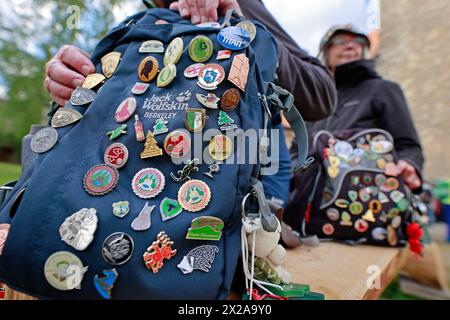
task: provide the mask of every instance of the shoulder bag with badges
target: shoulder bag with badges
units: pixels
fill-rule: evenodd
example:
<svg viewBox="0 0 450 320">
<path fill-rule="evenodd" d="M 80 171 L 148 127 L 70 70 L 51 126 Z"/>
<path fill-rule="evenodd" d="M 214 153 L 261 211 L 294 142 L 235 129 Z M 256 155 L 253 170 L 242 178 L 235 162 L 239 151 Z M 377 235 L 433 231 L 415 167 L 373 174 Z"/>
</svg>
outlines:
<svg viewBox="0 0 450 320">
<path fill-rule="evenodd" d="M 304 124 L 292 101 L 292 96 L 269 82 L 274 80 L 277 62 L 277 49 L 274 39 L 263 25 L 230 15 L 217 24 L 194 26 L 174 12 L 163 9 L 151 9 L 132 16 L 111 31 L 98 45 L 93 55 L 97 73 L 87 77 L 83 86 L 75 90 L 68 104 L 54 113 L 50 126 L 40 130 L 33 136 L 31 147 L 38 156 L 8 195 L 0 209 L 0 279 L 13 289 L 42 298 L 76 299 L 224 299 L 228 296 L 240 251 L 241 202 L 252 187 L 251 178 L 259 178 L 262 166 L 260 159 L 238 159 L 238 146 L 245 146 L 244 157 L 249 146 L 239 139 L 250 129 L 256 129 L 257 134 L 253 147 L 263 142 L 266 149 L 271 125 L 270 116 L 276 114 L 275 106 L 283 110 L 295 129 L 306 160 L 307 138 Z M 275 229 L 273 217 L 266 209 L 262 214 L 265 230 Z M 170 24 L 154 25 L 161 18 Z M 193 156 L 195 150 L 200 150 L 200 157 Z"/>
<path fill-rule="evenodd" d="M 409 239 L 407 226 L 411 221 L 411 213 L 415 211 L 411 202 L 411 194 L 400 177 L 391 177 L 384 174 L 385 168 L 396 161 L 393 139 L 389 133 L 380 129 L 355 129 L 332 133 L 328 131 L 321 131 L 314 136 L 313 148 L 314 156 L 319 160 L 310 171 L 296 175 L 293 180 L 293 189 L 285 216 L 286 222 L 295 228 L 302 235 L 317 235 L 323 239 L 339 240 L 350 244 L 361 243 L 393 247 L 404 246 Z"/>
</svg>

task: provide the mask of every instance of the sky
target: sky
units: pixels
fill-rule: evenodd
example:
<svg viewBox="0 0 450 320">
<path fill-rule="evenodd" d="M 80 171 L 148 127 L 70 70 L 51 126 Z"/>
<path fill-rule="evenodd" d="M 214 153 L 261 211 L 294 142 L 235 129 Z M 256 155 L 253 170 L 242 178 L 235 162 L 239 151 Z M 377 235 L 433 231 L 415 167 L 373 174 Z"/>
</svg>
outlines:
<svg viewBox="0 0 450 320">
<path fill-rule="evenodd" d="M 325 34 L 329 27 L 335 24 L 342 24 L 350 22 L 354 24 L 360 29 L 367 32 L 380 27 L 379 6 L 379 0 L 274 0 L 263 0 L 269 10 L 275 17 L 287 32 L 296 40 L 299 45 L 313 55 L 317 54 L 321 37 Z"/>
</svg>

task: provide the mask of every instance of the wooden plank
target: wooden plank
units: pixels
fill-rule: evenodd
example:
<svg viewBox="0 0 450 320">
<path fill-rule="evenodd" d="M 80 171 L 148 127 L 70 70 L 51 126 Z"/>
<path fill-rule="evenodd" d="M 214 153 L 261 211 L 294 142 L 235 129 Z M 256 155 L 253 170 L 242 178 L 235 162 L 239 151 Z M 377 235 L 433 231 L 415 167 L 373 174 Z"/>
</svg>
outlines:
<svg viewBox="0 0 450 320">
<path fill-rule="evenodd" d="M 20 293 L 9 288 L 5 286 L 5 300 L 38 300 L 35 298 L 22 293 Z"/>
<path fill-rule="evenodd" d="M 312 291 L 323 293 L 328 300 L 349 300 L 378 299 L 386 287 L 393 279 L 399 271 L 401 266 L 400 249 L 369 246 L 365 246 L 361 245 L 352 247 L 336 243 L 321 243 L 319 247 L 315 248 L 311 248 L 301 247 L 294 250 L 288 250 L 284 266 L 292 275 L 292 281 L 298 283 L 302 283 L 310 285 Z M 380 285 L 380 289 L 370 289 L 367 284 L 370 275 L 367 271 L 370 266 L 378 266 L 381 274 Z"/>
</svg>

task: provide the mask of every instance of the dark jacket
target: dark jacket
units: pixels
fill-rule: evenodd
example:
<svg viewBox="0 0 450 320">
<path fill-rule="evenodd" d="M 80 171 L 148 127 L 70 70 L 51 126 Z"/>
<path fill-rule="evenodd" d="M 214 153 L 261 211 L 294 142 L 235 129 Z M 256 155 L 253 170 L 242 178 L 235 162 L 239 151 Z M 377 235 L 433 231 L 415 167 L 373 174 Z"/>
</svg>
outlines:
<svg viewBox="0 0 450 320">
<path fill-rule="evenodd" d="M 264 24 L 274 36 L 278 45 L 278 68 L 277 73 L 279 85 L 288 90 L 294 95 L 296 108 L 298 108 L 305 120 L 313 121 L 326 118 L 331 115 L 336 105 L 337 96 L 332 75 L 320 62 L 319 60 L 309 55 L 303 50 L 298 45 L 287 33 L 270 13 L 266 8 L 261 0 L 237 0 L 240 6 L 244 16 L 249 19 L 257 20 Z M 164 0 L 166 7 L 175 0 Z"/>
<path fill-rule="evenodd" d="M 332 113 L 335 107 L 337 96 L 332 76 L 326 68 L 321 64 L 319 60 L 311 56 L 301 49 L 295 41 L 287 33 L 265 7 L 261 0 L 238 0 L 243 13 L 246 18 L 258 20 L 263 23 L 274 36 L 278 45 L 278 58 L 279 64 L 277 73 L 278 77 L 279 85 L 288 90 L 294 95 L 295 100 L 295 104 L 305 119 L 312 121 L 326 118 Z"/>
<path fill-rule="evenodd" d="M 374 68 L 376 64 L 371 60 L 361 60 L 336 67 L 335 79 L 338 95 L 338 107 L 332 116 L 328 119 L 308 124 L 308 128 L 311 136 L 321 130 L 325 129 L 332 131 L 359 128 L 381 128 L 391 133 L 395 142 L 395 147 L 400 159 L 407 161 L 415 167 L 419 174 L 423 168 L 424 158 L 419 138 L 409 111 L 404 94 L 398 84 L 384 80 L 378 75 Z"/>
</svg>

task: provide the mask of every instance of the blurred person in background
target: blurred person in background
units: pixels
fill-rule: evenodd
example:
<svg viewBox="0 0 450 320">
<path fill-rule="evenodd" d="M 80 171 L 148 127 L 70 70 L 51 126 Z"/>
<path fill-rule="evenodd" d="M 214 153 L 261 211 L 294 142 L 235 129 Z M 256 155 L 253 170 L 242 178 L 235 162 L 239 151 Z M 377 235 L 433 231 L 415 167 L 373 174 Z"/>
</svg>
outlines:
<svg viewBox="0 0 450 320">
<path fill-rule="evenodd" d="M 338 96 L 338 105 L 336 110 L 330 118 L 308 123 L 308 129 L 311 137 L 321 130 L 336 131 L 359 128 L 363 129 L 378 128 L 386 130 L 393 136 L 395 148 L 399 158 L 397 165 L 387 167 L 386 174 L 393 176 L 402 176 L 405 182 L 411 190 L 418 190 L 422 183 L 421 173 L 424 162 L 424 158 L 419 138 L 412 119 L 409 110 L 403 91 L 398 84 L 382 79 L 375 69 L 375 61 L 369 58 L 370 41 L 368 37 L 353 26 L 349 24 L 330 28 L 321 41 L 319 58 L 334 75 Z M 292 147 L 292 152 L 295 156 L 296 145 Z"/>
</svg>

